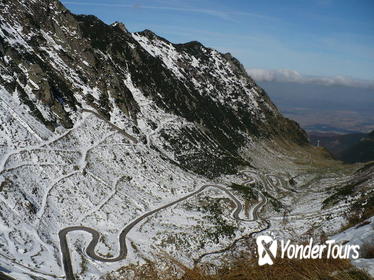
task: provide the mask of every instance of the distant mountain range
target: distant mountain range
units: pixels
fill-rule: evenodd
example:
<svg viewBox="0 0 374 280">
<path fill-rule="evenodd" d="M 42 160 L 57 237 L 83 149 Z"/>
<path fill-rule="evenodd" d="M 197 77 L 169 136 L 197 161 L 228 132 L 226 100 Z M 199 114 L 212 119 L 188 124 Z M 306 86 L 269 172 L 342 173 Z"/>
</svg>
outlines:
<svg viewBox="0 0 374 280">
<path fill-rule="evenodd" d="M 344 134 L 344 135 L 333 133 L 313 132 L 309 132 L 310 142 L 314 145 L 319 145 L 324 147 L 328 149 L 335 158 L 342 161 L 348 163 L 363 162 L 374 161 L 374 130 L 368 134 L 362 133 Z"/>
</svg>

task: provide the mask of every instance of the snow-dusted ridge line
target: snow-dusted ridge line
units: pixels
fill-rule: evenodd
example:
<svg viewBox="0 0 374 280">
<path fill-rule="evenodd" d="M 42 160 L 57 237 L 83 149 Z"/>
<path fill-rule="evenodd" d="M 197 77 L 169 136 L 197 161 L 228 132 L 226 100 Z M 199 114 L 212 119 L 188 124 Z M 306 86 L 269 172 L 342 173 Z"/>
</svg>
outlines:
<svg viewBox="0 0 374 280">
<path fill-rule="evenodd" d="M 16 279 L 30 280 L 34 276 L 48 280 L 56 279 L 63 271 L 59 247 L 58 232 L 65 227 L 81 225 L 102 234 L 103 239 L 93 247 L 97 256 L 117 255 L 119 231 L 142 215 L 187 195 L 210 183 L 226 186 L 244 181 L 237 171 L 242 165 L 236 164 L 228 171 L 228 151 L 252 164 L 253 156 L 260 155 L 260 161 L 254 162 L 249 184 L 253 191 L 249 197 L 234 187 L 231 192 L 238 200 L 216 188 L 212 188 L 178 204 L 160 211 L 140 222 L 127 236 L 128 254 L 123 261 L 102 264 L 86 257 L 87 232 L 75 231 L 68 235 L 71 257 L 77 277 L 86 280 L 97 280 L 105 274 L 125 266 L 153 259 L 154 253 L 161 250 L 188 265 L 208 251 L 203 260 L 219 262 L 226 250 L 218 250 L 249 234 L 267 228 L 268 222 L 252 222 L 261 210 L 261 217 L 271 220 L 273 231 L 299 236 L 316 225 L 327 233 L 341 224 L 342 214 L 348 205 L 342 203 L 321 213 L 319 202 L 326 197 L 325 187 L 331 187 L 332 181 L 318 187 L 310 177 L 301 178 L 297 186 L 290 185 L 288 179 L 298 174 L 302 167 L 291 164 L 295 157 L 270 150 L 261 150 L 262 141 L 255 136 L 271 137 L 273 131 L 289 135 L 277 126 L 277 121 L 285 121 L 263 92 L 230 55 L 220 53 L 197 43 L 171 44 L 148 32 L 133 34 L 117 30 L 92 17 L 72 15 L 56 1 L 27 0 L 12 0 L 2 4 L 0 34 L 4 49 L 0 47 L 0 83 L 4 83 L 4 98 L 12 98 L 11 108 L 0 100 L 0 242 L 0 253 L 11 258 L 1 264 Z M 290 126 L 290 140 L 301 139 L 300 130 Z M 56 129 L 53 133 L 32 116 L 38 116 Z M 40 275 L 19 267 L 18 263 L 39 271 Z M 280 214 L 273 206 L 274 201 L 281 204 Z M 222 231 L 222 223 L 230 228 L 230 232 Z M 312 157 L 308 157 L 307 165 L 313 164 Z M 206 259 L 215 252 L 223 254 Z M 216 201 L 220 207 L 210 208 Z M 102 42 L 101 35 L 110 35 Z M 243 249 L 237 245 L 233 251 Z M 281 164 L 273 166 L 277 159 Z"/>
<path fill-rule="evenodd" d="M 181 55 L 177 52 L 173 46 L 162 41 L 157 40 L 153 45 L 146 37 L 141 35 L 137 33 L 131 33 L 132 37 L 151 55 L 154 57 L 160 57 L 167 68 L 171 70 L 179 79 L 185 79 L 185 75 L 179 71 L 178 67 L 175 62 Z"/>
</svg>

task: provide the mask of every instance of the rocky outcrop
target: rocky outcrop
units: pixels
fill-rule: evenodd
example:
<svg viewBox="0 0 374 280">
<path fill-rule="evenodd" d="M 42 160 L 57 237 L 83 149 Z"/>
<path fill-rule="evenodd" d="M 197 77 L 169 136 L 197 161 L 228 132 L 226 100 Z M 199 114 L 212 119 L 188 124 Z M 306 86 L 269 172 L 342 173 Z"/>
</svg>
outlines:
<svg viewBox="0 0 374 280">
<path fill-rule="evenodd" d="M 134 96 L 137 91 L 155 105 L 153 110 L 177 116 L 185 124 L 178 128 L 168 130 L 159 128 L 159 133 L 165 143 L 161 146 L 153 145 L 155 149 L 167 149 L 181 165 L 195 172 L 204 172 L 210 176 L 235 171 L 238 165 L 249 164 L 249 159 L 243 159 L 237 150 L 261 138 L 280 138 L 300 144 L 307 144 L 304 131 L 295 123 L 282 116 L 264 91 L 247 74 L 243 66 L 230 54 L 222 54 L 199 43 L 173 44 L 148 30 L 138 33 L 129 33 L 123 23 L 106 24 L 94 16 L 73 15 L 60 2 L 53 0 L 37 0 L 26 2 L 19 0 L 2 3 L 0 22 L 0 84 L 27 106 L 34 116 L 52 130 L 59 126 L 69 129 L 79 117 L 82 108 L 93 110 L 109 121 L 134 127 L 142 139 L 146 140 L 146 130 L 153 130 L 163 125 L 150 117 L 144 117 L 144 108 Z M 139 119 L 145 123 L 145 127 L 139 127 Z"/>
</svg>

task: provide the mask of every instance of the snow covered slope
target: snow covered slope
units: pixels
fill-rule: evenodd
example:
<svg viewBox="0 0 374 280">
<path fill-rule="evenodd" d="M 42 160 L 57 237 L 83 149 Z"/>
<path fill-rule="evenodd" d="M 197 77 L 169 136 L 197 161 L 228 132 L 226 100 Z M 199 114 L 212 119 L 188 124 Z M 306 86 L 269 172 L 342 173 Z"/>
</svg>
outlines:
<svg viewBox="0 0 374 280">
<path fill-rule="evenodd" d="M 125 265 L 151 259 L 154 253 L 164 251 L 190 265 L 226 248 L 248 236 L 267 230 L 281 234 L 304 233 L 318 223 L 326 232 L 336 230 L 344 221 L 342 214 L 351 204 L 339 200 L 320 213 L 323 199 L 328 198 L 335 182 L 350 182 L 350 172 L 330 170 L 327 175 L 310 169 L 312 161 L 304 131 L 295 123 L 283 117 L 264 92 L 247 74 L 238 61 L 229 54 L 222 54 L 199 43 L 173 44 L 149 31 L 130 33 L 120 24 L 106 25 L 94 16 L 73 15 L 56 0 L 0 1 L 0 266 L 16 279 L 96 279 Z M 284 224 L 282 215 L 290 215 L 292 229 Z M 305 207 L 311 196 L 317 203 L 312 207 Z M 351 198 L 351 202 L 366 198 L 358 195 Z M 307 163 L 295 162 L 307 155 Z"/>
<path fill-rule="evenodd" d="M 360 257 L 357 259 L 352 261 L 356 266 L 365 270 L 372 276 L 374 277 L 374 260 L 372 254 L 369 250 L 373 250 L 374 242 L 374 216 L 357 225 L 348 229 L 343 232 L 336 235 L 331 238 L 338 242 L 343 243 L 349 245 L 359 245 L 362 249 L 360 252 Z"/>
<path fill-rule="evenodd" d="M 229 54 L 221 54 L 196 42 L 184 44 L 173 44 L 148 31 L 132 34 L 118 24 L 108 26 L 93 16 L 73 15 L 57 1 L 50 0 L 26 1 L 1 2 L 0 27 L 0 82 L 5 89 L 29 108 L 30 113 L 52 130 L 59 126 L 70 129 L 81 116 L 81 109 L 93 110 L 107 120 L 121 127 L 133 129 L 143 141 L 149 140 L 149 133 L 162 140 L 163 145 L 153 142 L 154 149 L 168 150 L 182 166 L 196 172 L 202 172 L 211 177 L 226 172 L 233 173 L 238 165 L 248 164 L 248 159 L 242 159 L 237 150 L 260 137 L 272 138 L 281 137 L 294 142 L 306 143 L 305 133 L 295 123 L 283 118 L 262 89 L 257 86 L 237 60 Z M 171 125 L 172 129 L 163 128 L 164 122 L 169 122 L 172 117 L 178 125 Z M 168 118 L 162 120 L 162 114 L 171 114 Z M 212 163 L 206 165 L 207 159 Z"/>
</svg>

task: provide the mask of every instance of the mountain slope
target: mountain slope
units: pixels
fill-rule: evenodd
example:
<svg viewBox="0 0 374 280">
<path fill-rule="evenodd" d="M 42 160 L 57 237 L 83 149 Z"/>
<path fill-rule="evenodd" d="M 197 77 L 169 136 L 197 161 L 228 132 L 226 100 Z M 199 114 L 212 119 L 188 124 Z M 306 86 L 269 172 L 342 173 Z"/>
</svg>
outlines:
<svg viewBox="0 0 374 280">
<path fill-rule="evenodd" d="M 320 146 L 327 148 L 337 160 L 341 160 L 346 163 L 365 162 L 374 160 L 374 131 L 368 134 L 362 133 L 340 135 L 338 134 L 328 134 L 312 132 L 309 135 L 311 143 L 316 144 L 319 142 Z"/>
<path fill-rule="evenodd" d="M 372 132 L 368 134 L 361 138 L 359 142 L 351 146 L 345 150 L 341 153 L 341 159 L 345 162 L 351 163 L 358 162 L 364 162 L 373 161 L 374 159 L 374 131 L 372 131 Z"/>
<path fill-rule="evenodd" d="M 108 26 L 93 16 L 73 15 L 57 1 L 36 1 L 25 4 L 21 1 L 13 1 L 4 7 L 1 19 L 2 23 L 1 55 L 3 59 L 1 67 L 3 73 L 1 83 L 7 90 L 28 106 L 33 115 L 53 130 L 58 124 L 70 129 L 78 117 L 80 108 L 92 109 L 111 122 L 134 126 L 142 139 L 162 124 L 134 97 L 134 89 L 139 90 L 159 110 L 175 115 L 191 124 L 176 132 L 162 131 L 162 136 L 177 159 L 182 165 L 196 172 L 204 170 L 212 176 L 225 172 L 234 172 L 235 166 L 246 163 L 236 151 L 257 137 L 284 137 L 300 143 L 306 143 L 304 132 L 294 123 L 283 118 L 264 92 L 247 74 L 239 62 L 228 54 L 223 55 L 196 42 L 174 45 L 149 31 L 131 34 L 117 24 Z M 201 159 L 208 159 L 215 164 L 201 165 Z M 194 142 L 204 142 L 199 149 Z"/>
<path fill-rule="evenodd" d="M 229 54 L 222 54 L 199 43 L 173 44 L 149 31 L 129 33 L 122 23 L 107 25 L 93 16 L 73 15 L 56 0 L 2 1 L 0 5 L 0 242 L 1 267 L 16 279 L 99 279 L 101 275 L 127 265 L 151 259 L 154 253 L 161 251 L 171 254 L 191 265 L 237 243 L 254 234 L 275 228 L 279 235 L 301 234 L 317 224 L 326 232 L 335 229 L 345 220 L 340 216 L 351 205 L 340 201 L 317 215 L 336 180 L 330 179 L 341 175 L 340 181 L 350 181 L 352 171 L 340 167 L 335 171 L 335 163 L 307 144 L 305 133 L 296 123 L 284 118 L 265 93 L 246 73 L 238 61 Z M 282 211 L 295 217 L 289 229 L 277 216 Z M 322 174 L 313 166 L 321 163 L 331 167 L 331 173 Z M 317 202 L 309 208 L 304 204 L 312 198 Z"/>
</svg>

